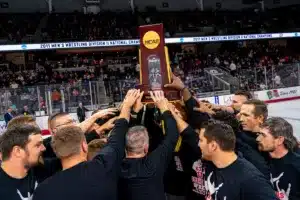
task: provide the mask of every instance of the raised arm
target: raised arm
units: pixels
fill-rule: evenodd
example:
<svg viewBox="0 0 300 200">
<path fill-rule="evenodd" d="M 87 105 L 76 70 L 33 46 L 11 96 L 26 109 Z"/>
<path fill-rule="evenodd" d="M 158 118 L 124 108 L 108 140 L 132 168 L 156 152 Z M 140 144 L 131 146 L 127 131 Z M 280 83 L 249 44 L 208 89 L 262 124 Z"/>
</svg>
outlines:
<svg viewBox="0 0 300 200">
<path fill-rule="evenodd" d="M 156 91 L 155 93 L 151 93 L 151 96 L 154 101 L 155 104 L 159 109 L 162 114 L 163 122 L 163 127 L 166 135 L 162 143 L 152 152 L 148 155 L 148 161 L 156 167 L 159 173 L 164 173 L 164 172 L 167 167 L 170 160 L 178 139 L 179 137 L 179 133 L 176 124 L 176 122 L 171 113 L 169 109 L 170 106 L 168 101 L 164 98 L 163 93 L 162 91 Z"/>
<path fill-rule="evenodd" d="M 82 130 L 84 133 L 88 133 L 87 132 L 93 125 L 96 121 L 97 120 L 101 118 L 103 118 L 109 115 L 114 116 L 115 114 L 118 110 L 117 108 L 107 108 L 109 109 L 102 110 L 96 113 L 89 118 L 85 120 L 78 125 Z"/>
<path fill-rule="evenodd" d="M 125 134 L 126 134 L 128 130 L 128 126 L 130 118 L 130 112 L 133 105 L 140 94 L 140 90 L 133 90 L 129 90 L 124 100 L 120 115 L 119 114 L 119 119 L 116 120 L 115 125 L 110 134 L 110 136 L 107 143 L 105 147 L 101 149 L 97 156 L 94 157 L 94 160 L 104 163 L 108 170 L 116 164 L 120 164 L 124 156 L 125 146 Z"/>
</svg>

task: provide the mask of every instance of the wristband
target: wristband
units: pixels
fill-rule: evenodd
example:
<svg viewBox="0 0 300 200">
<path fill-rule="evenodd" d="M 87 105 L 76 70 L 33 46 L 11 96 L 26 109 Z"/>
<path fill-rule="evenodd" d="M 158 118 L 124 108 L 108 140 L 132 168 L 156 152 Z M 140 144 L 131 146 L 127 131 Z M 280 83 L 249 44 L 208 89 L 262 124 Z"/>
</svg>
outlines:
<svg viewBox="0 0 300 200">
<path fill-rule="evenodd" d="M 186 87 L 182 88 L 180 91 L 181 93 L 186 89 L 188 88 Z"/>
</svg>

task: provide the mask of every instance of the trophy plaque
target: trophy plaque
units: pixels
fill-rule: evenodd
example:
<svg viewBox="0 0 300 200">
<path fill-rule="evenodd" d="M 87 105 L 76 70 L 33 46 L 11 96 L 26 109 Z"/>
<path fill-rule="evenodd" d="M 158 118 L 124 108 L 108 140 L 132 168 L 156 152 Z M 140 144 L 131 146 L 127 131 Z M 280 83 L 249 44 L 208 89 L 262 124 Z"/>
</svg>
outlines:
<svg viewBox="0 0 300 200">
<path fill-rule="evenodd" d="M 163 90 L 166 98 L 171 101 L 179 100 L 181 96 L 179 91 L 173 89 L 165 88 L 164 89 L 164 85 L 171 83 L 171 71 L 169 61 L 168 49 L 165 46 L 165 41 L 163 28 L 163 24 L 155 24 L 153 25 L 139 26 L 140 42 L 139 56 L 140 70 L 140 85 L 137 87 L 143 91 L 144 91 L 144 96 L 142 100 L 144 102 L 152 102 L 149 91 Z"/>
</svg>

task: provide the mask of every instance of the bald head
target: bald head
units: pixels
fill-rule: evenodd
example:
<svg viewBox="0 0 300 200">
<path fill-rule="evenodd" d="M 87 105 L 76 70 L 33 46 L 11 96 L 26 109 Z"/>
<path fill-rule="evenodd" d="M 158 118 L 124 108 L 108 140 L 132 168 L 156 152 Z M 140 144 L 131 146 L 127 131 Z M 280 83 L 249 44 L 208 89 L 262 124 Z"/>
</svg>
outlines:
<svg viewBox="0 0 300 200">
<path fill-rule="evenodd" d="M 64 112 L 60 113 L 56 113 L 50 116 L 49 115 L 48 123 L 48 127 L 51 132 L 52 133 L 56 133 L 58 128 L 60 128 L 67 125 L 72 125 L 74 121 L 73 118 L 67 113 Z"/>
</svg>

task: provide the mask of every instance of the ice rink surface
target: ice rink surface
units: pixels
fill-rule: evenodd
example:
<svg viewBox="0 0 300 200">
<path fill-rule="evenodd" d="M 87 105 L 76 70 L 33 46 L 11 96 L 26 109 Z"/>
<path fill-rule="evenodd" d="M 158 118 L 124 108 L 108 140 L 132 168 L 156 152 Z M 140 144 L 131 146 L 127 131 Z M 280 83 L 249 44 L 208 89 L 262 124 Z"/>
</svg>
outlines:
<svg viewBox="0 0 300 200">
<path fill-rule="evenodd" d="M 294 133 L 298 139 L 299 141 L 300 139 L 300 100 L 290 100 L 292 101 L 288 101 L 273 103 L 269 103 L 268 106 L 269 113 L 269 117 L 281 117 L 285 119 L 292 124 L 294 129 Z"/>
</svg>

